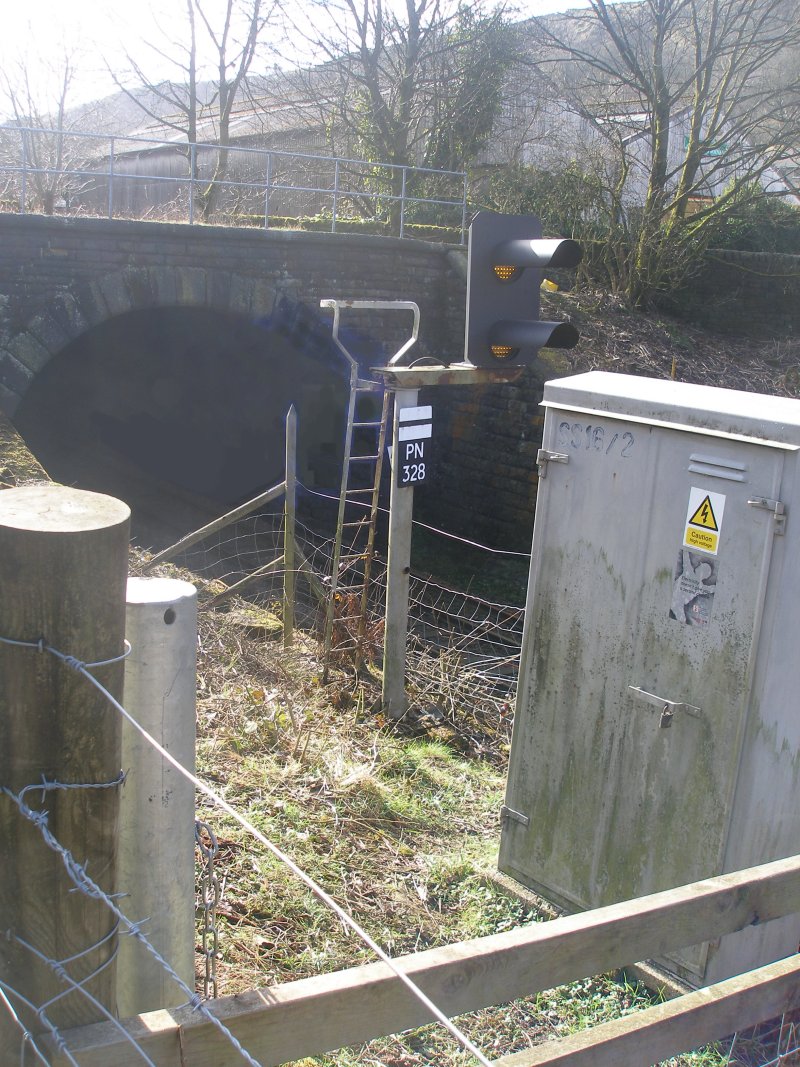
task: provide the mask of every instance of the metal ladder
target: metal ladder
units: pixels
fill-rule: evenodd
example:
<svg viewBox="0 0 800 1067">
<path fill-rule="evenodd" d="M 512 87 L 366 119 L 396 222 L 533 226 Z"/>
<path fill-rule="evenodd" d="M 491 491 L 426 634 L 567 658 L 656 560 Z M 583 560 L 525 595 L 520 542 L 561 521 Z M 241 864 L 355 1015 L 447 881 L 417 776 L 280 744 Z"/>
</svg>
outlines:
<svg viewBox="0 0 800 1067">
<path fill-rule="evenodd" d="M 404 301 L 350 301 L 322 300 L 320 306 L 334 311 L 332 339 L 350 364 L 350 383 L 341 480 L 329 595 L 326 607 L 323 658 L 323 682 L 327 682 L 335 627 L 340 627 L 352 643 L 353 666 L 357 674 L 363 663 L 368 613 L 369 587 L 374 556 L 380 487 L 391 406 L 391 394 L 377 381 L 360 377 L 360 367 L 339 339 L 340 313 L 342 309 L 411 310 L 414 315 L 412 334 L 388 363 L 394 365 L 418 338 L 419 310 L 415 303 Z M 376 418 L 370 410 L 372 400 L 382 395 L 381 415 Z"/>
</svg>

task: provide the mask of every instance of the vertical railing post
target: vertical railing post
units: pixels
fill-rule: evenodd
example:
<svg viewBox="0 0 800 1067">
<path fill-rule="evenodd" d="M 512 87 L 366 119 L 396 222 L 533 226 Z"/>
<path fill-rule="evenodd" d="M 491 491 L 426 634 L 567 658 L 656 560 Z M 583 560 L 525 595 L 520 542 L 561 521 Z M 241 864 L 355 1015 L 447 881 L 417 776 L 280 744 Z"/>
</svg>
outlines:
<svg viewBox="0 0 800 1067">
<path fill-rule="evenodd" d="M 288 648 L 292 646 L 295 614 L 295 547 L 296 525 L 296 429 L 297 419 L 295 406 L 291 405 L 287 413 L 286 422 L 285 464 L 284 554 L 284 595 L 283 618 L 283 647 Z"/>
<path fill-rule="evenodd" d="M 119 885 L 124 891 L 121 908 L 132 923 L 146 920 L 143 933 L 189 988 L 194 986 L 195 879 L 194 856 L 195 793 L 193 785 L 172 765 L 156 756 L 150 743 L 126 721 L 122 722 L 122 766 L 127 774 L 120 798 L 119 827 Z M 130 577 L 127 584 L 126 632 L 132 651 L 125 663 L 124 688 L 125 706 L 134 719 L 190 773 L 195 771 L 197 596 L 194 585 L 176 578 Z M 121 1017 L 178 1006 L 187 997 L 167 972 L 133 936 L 120 939 L 117 978 L 117 1005 Z"/>
<path fill-rule="evenodd" d="M 27 187 L 27 144 L 25 130 L 20 130 L 21 142 L 21 190 L 20 211 L 21 215 L 26 213 Z"/>
<path fill-rule="evenodd" d="M 466 171 L 463 176 L 462 193 L 462 210 L 461 233 L 461 244 L 465 244 L 465 239 L 467 227 L 467 204 L 468 176 Z"/>
<path fill-rule="evenodd" d="M 113 209 L 114 199 L 113 195 L 114 175 L 115 153 L 115 138 L 112 136 L 110 140 L 110 153 L 109 176 L 108 201 L 108 215 L 109 219 L 113 219 Z"/>
<path fill-rule="evenodd" d="M 400 225 L 400 238 L 404 236 L 405 213 L 406 199 L 407 167 L 403 166 L 402 171 L 401 200 Z"/>
<path fill-rule="evenodd" d="M 339 158 L 335 160 L 334 182 L 333 204 L 332 211 L 332 232 L 336 232 L 337 226 L 338 199 L 339 191 L 339 185 L 340 171 Z"/>
<path fill-rule="evenodd" d="M 385 640 L 383 670 L 382 703 L 384 713 L 391 719 L 401 719 L 406 710 L 405 671 L 411 555 L 412 523 L 414 490 L 412 485 L 398 486 L 397 466 L 400 462 L 399 415 L 404 408 L 417 406 L 418 389 L 396 389 L 393 423 L 392 476 L 391 481 L 385 619 Z"/>
<path fill-rule="evenodd" d="M 189 196 L 189 225 L 193 224 L 194 216 L 194 200 L 195 176 L 197 159 L 196 152 L 196 144 L 190 144 L 190 173 Z"/>
<path fill-rule="evenodd" d="M 265 196 L 265 204 L 264 209 L 265 217 L 264 228 L 269 229 L 270 198 L 272 174 L 272 154 L 268 152 L 267 157 L 266 179 Z"/>
</svg>

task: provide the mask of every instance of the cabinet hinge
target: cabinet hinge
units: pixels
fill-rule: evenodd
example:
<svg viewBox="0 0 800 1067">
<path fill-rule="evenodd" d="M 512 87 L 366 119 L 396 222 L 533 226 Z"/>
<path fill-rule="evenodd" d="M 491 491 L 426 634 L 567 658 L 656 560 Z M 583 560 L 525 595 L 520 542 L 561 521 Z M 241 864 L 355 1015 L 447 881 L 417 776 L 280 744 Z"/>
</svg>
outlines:
<svg viewBox="0 0 800 1067">
<path fill-rule="evenodd" d="M 785 507 L 783 503 L 779 501 L 761 497 L 749 499 L 747 502 L 749 506 L 766 510 L 772 513 L 774 522 L 774 531 L 776 535 L 782 535 L 785 531 L 786 520 Z"/>
<path fill-rule="evenodd" d="M 500 812 L 501 824 L 509 820 L 517 822 L 526 827 L 530 824 L 530 820 L 528 816 L 511 808 L 504 804 L 501 807 Z"/>
<path fill-rule="evenodd" d="M 569 463 L 569 455 L 540 448 L 537 453 L 538 474 L 540 479 L 546 478 L 547 462 L 565 463 Z"/>
</svg>

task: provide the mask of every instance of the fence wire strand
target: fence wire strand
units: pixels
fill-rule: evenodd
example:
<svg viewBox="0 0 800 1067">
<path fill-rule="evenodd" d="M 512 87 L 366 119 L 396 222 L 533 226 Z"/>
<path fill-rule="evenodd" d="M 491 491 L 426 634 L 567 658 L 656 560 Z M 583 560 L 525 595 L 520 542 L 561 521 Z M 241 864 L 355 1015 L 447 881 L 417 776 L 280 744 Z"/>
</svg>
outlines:
<svg viewBox="0 0 800 1067">
<path fill-rule="evenodd" d="M 474 734 L 476 751 L 483 752 L 479 729 L 483 723 L 510 734 L 519 667 L 524 618 L 523 606 L 493 602 L 472 593 L 449 588 L 431 578 L 412 575 L 410 581 L 406 678 L 418 705 L 443 717 L 458 731 Z M 283 535 L 281 513 L 254 515 L 216 538 L 213 546 L 198 546 L 181 562 L 204 575 L 239 577 L 282 553 Z M 773 1024 L 738 1033 L 731 1038 L 726 1052 L 719 1051 L 724 1067 L 782 1067 L 800 1052 L 797 1018 L 786 1015 Z M 324 588 L 329 588 L 334 548 L 333 538 L 318 531 L 313 514 L 297 520 L 296 537 L 308 565 Z M 368 612 L 376 645 L 382 644 L 382 621 L 385 608 L 386 561 L 375 559 L 368 596 Z M 334 648 L 344 658 L 355 649 L 355 615 L 347 601 L 347 574 L 340 585 Z M 279 600 L 282 594 L 282 570 L 270 575 L 259 588 L 248 590 L 247 598 L 262 606 Z M 298 592 L 307 624 L 320 619 L 319 604 L 303 570 L 299 570 Z M 526 559 L 528 554 L 490 548 L 416 521 L 415 525 L 493 556 Z M 335 503 L 339 497 L 303 487 L 306 495 Z M 359 576 L 356 563 L 353 567 L 355 585 Z M 464 723 L 466 708 L 471 722 Z"/>
<path fill-rule="evenodd" d="M 429 578 L 412 576 L 410 583 L 407 677 L 418 704 L 427 705 L 464 732 L 480 733 L 480 724 L 510 725 L 520 657 L 524 608 L 490 601 L 468 592 L 451 589 Z M 282 863 L 382 960 L 465 1049 L 486 1067 L 490 1064 L 481 1051 L 426 997 L 347 911 L 280 849 L 216 791 L 187 770 L 144 729 L 90 672 L 90 665 L 49 646 L 41 639 L 26 641 L 0 639 L 52 654 L 87 679 L 146 742 L 216 806 L 227 814 Z M 283 514 L 269 511 L 249 516 L 188 549 L 177 561 L 206 583 L 206 591 L 214 594 L 283 555 Z M 142 923 L 132 923 L 49 833 L 46 813 L 29 808 L 24 798 L 28 791 L 79 787 L 43 781 L 26 787 L 17 797 L 7 791 L 23 815 L 36 824 L 50 846 L 59 852 L 77 888 L 103 901 L 124 928 L 123 934 L 135 937 L 178 982 L 192 1008 L 203 1013 L 250 1065 L 259 1066 L 230 1032 L 172 970 L 142 933 Z M 800 1051 L 796 1013 L 733 1036 L 724 1060 L 725 1067 L 770 1067 L 788 1064 Z M 311 518 L 297 521 L 296 538 L 306 565 L 297 569 L 298 606 L 307 626 L 321 621 L 319 591 L 329 588 L 334 546 L 332 538 L 316 530 Z M 20 1028 L 22 1047 L 28 1046 L 42 1063 L 48 1062 L 18 1016 L 10 1000 L 15 997 L 35 1012 L 60 1051 L 74 1063 L 45 1012 L 51 1002 L 37 1008 L 6 984 L 0 983 L 0 1003 Z M 386 565 L 377 559 L 367 597 L 375 645 L 382 643 L 381 622 L 385 605 Z M 266 606 L 281 601 L 284 571 L 278 566 L 248 587 L 247 600 Z M 340 587 L 341 604 L 338 611 L 337 650 L 343 656 L 356 646 L 345 581 Z M 42 959 L 60 975 L 69 961 Z M 464 725 L 465 708 L 470 708 L 471 723 Z M 101 789 L 120 784 L 115 782 L 95 785 Z M 144 1063 L 152 1063 L 140 1048 Z M 37 949 L 20 941 L 33 954 Z"/>
<path fill-rule="evenodd" d="M 491 1067 L 490 1062 L 473 1043 L 408 976 L 352 916 L 325 890 L 249 820 L 239 812 L 214 789 L 189 771 L 131 716 L 124 707 L 83 664 L 67 653 L 38 641 L 27 643 L 30 648 L 51 653 L 80 674 L 103 695 L 108 702 L 155 751 L 217 807 L 224 811 L 289 869 L 323 903 L 366 944 L 453 1037 L 485 1067 Z M 189 995 L 188 1002 L 220 1031 L 251 1067 L 260 1067 L 231 1032 L 203 1003 L 200 997 L 188 989 L 171 967 L 142 934 L 138 924 L 129 921 L 116 904 L 89 876 L 85 870 L 55 838 L 47 827 L 47 813 L 30 809 L 21 797 L 4 788 L 3 792 L 15 803 L 22 814 L 38 827 L 47 845 L 60 856 L 70 877 L 79 890 L 103 902 L 136 939 L 142 943 L 165 970 Z M 135 1041 L 114 1018 L 85 991 L 80 989 L 110 1020 L 114 1022 L 135 1046 Z M 63 977 L 58 969 L 62 966 L 56 961 L 46 961 Z M 66 979 L 79 990 L 82 984 L 73 982 L 66 975 Z M 46 783 L 49 787 L 58 788 L 58 783 Z M 23 791 L 42 786 L 31 785 Z M 152 1062 L 143 1055 L 146 1063 Z"/>
<path fill-rule="evenodd" d="M 251 1067 L 261 1067 L 223 1023 L 207 1009 L 202 1000 L 180 977 L 141 931 L 142 922 L 134 922 L 124 915 L 115 900 L 93 881 L 86 870 L 54 836 L 48 826 L 48 813 L 29 808 L 23 795 L 31 790 L 47 789 L 82 788 L 77 785 L 52 782 L 43 782 L 25 787 L 18 795 L 5 787 L 2 792 L 11 799 L 22 815 L 38 828 L 46 845 L 60 857 L 67 873 L 77 889 L 92 899 L 102 902 L 128 934 L 144 948 L 185 994 L 187 1003 L 220 1031 Z M 157 1067 L 141 1049 L 136 1041 L 104 1006 L 82 986 L 93 974 L 76 983 L 65 970 L 65 965 L 77 956 L 65 961 L 51 960 L 16 935 L 12 935 L 17 943 L 47 964 L 72 990 L 79 991 L 110 1022 L 116 1025 L 127 1041 L 132 1044 L 150 1067 Z M 162 756 L 183 773 L 189 775 L 182 766 L 148 735 L 89 671 L 70 656 L 45 645 L 45 651 L 51 652 L 86 678 L 110 701 L 139 732 L 157 746 Z M 86 788 L 104 788 L 120 782 L 105 784 L 90 783 Z M 52 1000 L 37 1009 L 37 1013 L 53 1004 Z M 81 955 L 98 947 L 93 946 Z"/>
<path fill-rule="evenodd" d="M 435 705 L 446 714 L 454 730 L 463 731 L 466 716 L 476 720 L 473 726 L 510 726 L 510 709 L 515 695 L 525 610 L 520 606 L 493 602 L 476 595 L 446 587 L 431 578 L 412 575 L 410 581 L 407 659 L 407 675 L 416 704 Z M 207 581 L 210 594 L 217 588 L 215 581 L 234 583 L 283 554 L 283 513 L 267 512 L 248 516 L 177 557 L 176 561 Z M 363 636 L 359 638 L 361 564 L 358 559 L 340 567 L 334 614 L 332 661 L 346 665 L 360 639 L 369 659 L 382 656 L 386 585 L 386 562 L 379 556 L 374 559 L 367 597 L 367 619 Z M 296 540 L 319 588 L 329 590 L 334 556 L 334 538 L 317 530 L 313 509 L 296 520 Z M 302 567 L 296 570 L 297 624 L 310 629 L 321 624 L 320 600 Z M 265 609 L 281 603 L 284 570 L 280 567 L 247 586 L 246 599 Z M 308 496 L 334 502 L 333 495 L 305 489 Z M 486 549 L 496 555 L 527 558 L 523 553 Z M 446 535 L 471 547 L 486 548 L 474 542 Z"/>
</svg>

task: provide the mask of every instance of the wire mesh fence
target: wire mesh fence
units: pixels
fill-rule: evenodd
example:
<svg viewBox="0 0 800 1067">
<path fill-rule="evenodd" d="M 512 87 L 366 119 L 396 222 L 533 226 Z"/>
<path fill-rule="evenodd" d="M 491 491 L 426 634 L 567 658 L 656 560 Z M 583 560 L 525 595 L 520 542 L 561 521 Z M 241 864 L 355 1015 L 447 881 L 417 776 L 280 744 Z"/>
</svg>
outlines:
<svg viewBox="0 0 800 1067">
<path fill-rule="evenodd" d="M 491 723 L 494 737 L 509 725 L 518 669 L 523 625 L 522 607 L 496 603 L 466 592 L 445 587 L 430 578 L 415 577 L 411 580 L 407 677 L 413 700 L 426 714 L 445 719 L 472 738 L 476 752 L 481 749 L 482 728 Z M 283 576 L 280 567 L 264 570 L 283 556 L 285 532 L 282 512 L 272 507 L 240 519 L 188 547 L 175 560 L 205 584 L 200 602 L 208 606 L 234 585 L 253 606 L 280 611 Z M 707 1051 L 703 1062 L 716 1067 L 766 1067 L 800 1064 L 800 1010 L 738 1033 Z M 0 1011 L 17 1031 L 14 1048 L 45 1065 L 64 1052 L 59 1027 L 50 1019 L 51 1004 L 25 1004 L 11 984 L 0 982 Z M 298 522 L 295 533 L 302 560 L 298 573 L 298 610 L 309 630 L 319 626 L 333 559 L 333 541 L 309 522 Z M 114 935 L 133 937 L 152 953 L 140 924 L 125 918 L 114 898 L 100 892 L 85 870 L 71 857 L 63 857 L 78 892 L 101 898 L 114 922 Z M 381 620 L 385 602 L 385 566 L 376 566 L 370 587 L 368 633 L 371 655 L 379 659 L 382 641 Z M 62 978 L 68 992 L 82 992 L 82 983 L 70 979 L 71 960 L 53 959 L 27 942 L 19 945 Z M 25 799 L 32 787 L 11 798 L 22 816 L 38 826 L 47 845 L 57 850 L 59 846 L 37 808 Z M 217 937 L 206 908 L 201 920 L 212 951 L 206 954 L 206 995 L 216 986 L 211 957 Z M 353 649 L 353 634 L 342 621 L 334 647 L 344 668 Z M 187 1005 L 217 1025 L 194 990 L 184 989 Z M 21 1010 L 33 1015 L 49 1037 L 47 1043 L 32 1035 Z M 257 1063 L 227 1031 L 224 1035 L 245 1062 Z M 69 661 L 67 665 L 89 676 L 87 665 Z M 65 788 L 59 783 L 39 784 L 37 790 Z M 155 746 L 154 759 L 167 756 Z M 141 1062 L 154 1063 L 143 1050 Z M 223 808 L 230 814 L 231 805 L 221 800 Z M 252 582 L 242 587 L 242 581 L 256 575 Z M 64 1062 L 77 1063 L 67 1052 Z M 205 785 L 204 792 L 221 802 Z M 347 618 L 344 603 L 339 620 Z M 218 891 L 209 883 L 211 897 Z"/>
<path fill-rule="evenodd" d="M 524 610 L 519 606 L 491 602 L 478 596 L 444 586 L 432 578 L 412 575 L 410 585 L 406 671 L 412 705 L 432 716 L 445 718 L 456 731 L 477 737 L 489 729 L 506 735 L 510 727 L 521 646 Z M 218 605 L 225 588 L 236 584 L 250 603 L 279 615 L 282 609 L 283 573 L 280 568 L 265 573 L 264 567 L 282 556 L 284 533 L 282 513 L 273 510 L 248 516 L 174 557 L 174 561 L 205 581 L 213 604 Z M 360 636 L 357 625 L 360 595 L 347 590 L 360 587 L 359 561 L 348 563 L 339 576 L 335 598 L 331 656 L 333 664 L 346 668 L 353 658 L 359 641 L 364 662 L 379 663 L 383 650 L 383 627 L 386 591 L 386 563 L 375 558 L 367 596 L 366 623 Z M 332 574 L 334 538 L 299 519 L 294 530 L 303 565 L 298 570 L 295 612 L 298 624 L 313 631 L 320 626 Z M 239 585 L 253 574 L 253 580 Z"/>
<path fill-rule="evenodd" d="M 800 1061 L 800 1010 L 795 1010 L 779 1017 L 733 1035 L 729 1042 L 723 1044 L 724 1067 L 795 1067 Z"/>
</svg>

